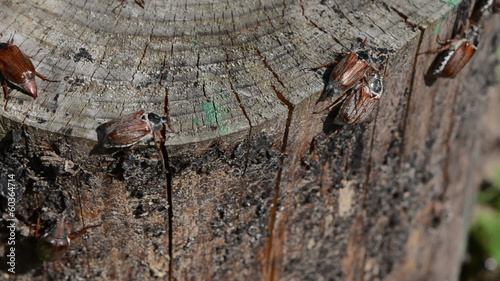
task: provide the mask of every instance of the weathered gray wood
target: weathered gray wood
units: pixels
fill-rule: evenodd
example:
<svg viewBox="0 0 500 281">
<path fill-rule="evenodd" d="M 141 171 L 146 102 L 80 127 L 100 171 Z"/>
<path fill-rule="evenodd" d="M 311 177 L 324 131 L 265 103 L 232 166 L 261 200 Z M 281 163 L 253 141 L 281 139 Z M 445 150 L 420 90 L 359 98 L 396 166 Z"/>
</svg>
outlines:
<svg viewBox="0 0 500 281">
<path fill-rule="evenodd" d="M 437 47 L 436 32 L 448 39 L 457 27 L 456 17 L 470 10 L 469 1 L 456 8 L 443 1 L 351 1 L 337 5 L 336 1 L 251 1 L 237 2 L 189 1 L 181 3 L 149 0 L 143 10 L 131 0 L 117 1 L 3 1 L 0 26 L 5 38 L 16 31 L 15 43 L 32 58 L 38 71 L 59 83 L 39 81 L 39 98 L 35 100 L 14 90 L 6 111 L 1 110 L 0 177 L 12 172 L 25 192 L 17 206 L 19 221 L 19 280 L 61 279 L 66 276 L 96 280 L 145 280 L 149 279 L 204 280 L 455 280 L 457 273 L 475 184 L 474 171 L 479 165 L 480 126 L 475 126 L 486 101 L 484 90 L 493 66 L 492 35 L 500 29 L 494 17 L 483 26 L 483 42 L 473 60 L 456 79 L 440 79 L 432 86 L 425 85 L 423 76 L 435 56 L 416 54 Z M 326 114 L 312 114 L 312 108 L 324 86 L 324 68 L 313 72 L 309 68 L 331 62 L 337 53 L 360 49 L 364 39 L 370 47 L 387 49 L 390 57 L 383 98 L 369 119 L 358 127 L 346 126 L 334 132 L 325 122 Z M 148 147 L 114 155 L 87 155 L 95 144 L 95 128 L 106 120 L 141 109 L 162 113 L 169 111 L 173 129 L 180 133 L 166 142 L 167 153 Z M 69 253 L 60 263 L 35 263 L 29 246 L 35 241 L 30 232 L 40 216 L 44 232 L 61 214 L 65 213 L 73 231 L 88 225 L 102 224 L 75 240 Z"/>
<path fill-rule="evenodd" d="M 16 90 L 6 112 L 2 112 L 2 116 L 39 128 L 72 136 L 95 139 L 95 129 L 100 122 L 143 108 L 162 113 L 167 107 L 175 121 L 173 125 L 182 134 L 170 140 L 171 144 L 191 143 L 246 130 L 252 125 L 261 124 L 285 113 L 287 108 L 278 101 L 272 85 L 294 104 L 300 104 L 303 99 L 321 90 L 317 75 L 305 69 L 331 61 L 337 51 L 346 51 L 357 44 L 353 39 L 368 39 L 372 45 L 387 48 L 399 49 L 414 35 L 395 12 L 389 14 L 382 6 L 372 5 L 353 6 L 347 15 L 354 27 L 334 10 L 335 2 L 290 2 L 277 1 L 236 3 L 230 4 L 205 2 L 189 4 L 150 2 L 144 11 L 129 1 L 100 3 L 75 1 L 16 2 L 6 1 L 0 15 L 5 19 L 0 26 L 5 35 L 15 34 L 16 43 L 28 54 L 32 55 L 39 71 L 62 82 L 58 83 L 39 82 L 41 89 L 40 98 L 34 101 Z M 335 41 L 341 42 L 344 47 L 337 45 Z"/>
</svg>

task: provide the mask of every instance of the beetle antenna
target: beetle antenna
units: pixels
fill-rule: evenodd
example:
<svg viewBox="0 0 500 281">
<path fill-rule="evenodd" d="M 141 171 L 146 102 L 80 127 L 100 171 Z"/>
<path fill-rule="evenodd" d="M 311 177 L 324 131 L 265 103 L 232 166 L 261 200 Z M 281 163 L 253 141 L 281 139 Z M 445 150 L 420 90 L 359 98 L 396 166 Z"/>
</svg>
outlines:
<svg viewBox="0 0 500 281">
<path fill-rule="evenodd" d="M 368 42 L 368 37 L 365 37 L 365 38 L 361 44 L 361 45 L 363 48 L 366 47 L 366 43 Z"/>
</svg>

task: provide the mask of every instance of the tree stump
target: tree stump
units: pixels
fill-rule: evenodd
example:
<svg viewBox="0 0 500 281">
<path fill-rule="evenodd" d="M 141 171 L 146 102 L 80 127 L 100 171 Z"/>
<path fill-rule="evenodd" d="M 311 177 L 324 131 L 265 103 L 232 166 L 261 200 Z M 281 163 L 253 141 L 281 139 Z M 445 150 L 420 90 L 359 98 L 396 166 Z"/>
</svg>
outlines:
<svg viewBox="0 0 500 281">
<path fill-rule="evenodd" d="M 3 212 L 1 232 L 2 279 L 31 280 L 75 279 L 108 280 L 456 280 L 458 275 L 481 162 L 480 148 L 482 128 L 477 125 L 487 101 L 486 88 L 494 80 L 492 72 L 500 27 L 494 16 L 482 26 L 482 41 L 474 58 L 455 79 L 439 79 L 432 85 L 425 85 L 424 76 L 436 55 L 416 55 L 438 47 L 436 36 L 451 38 L 471 12 L 471 0 L 455 5 L 450 1 L 320 1 L 203 1 L 167 2 L 146 0 L 144 9 L 132 1 L 23 1 L 7 0 L 2 3 L 0 28 L 5 38 L 13 34 L 16 45 L 33 60 L 37 71 L 58 83 L 38 80 L 39 97 L 35 100 L 15 89 L 0 116 L 0 165 L 2 188 L 0 203 Z M 367 121 L 358 126 L 344 126 L 332 130 L 326 113 L 313 114 L 313 107 L 325 85 L 325 68 L 314 71 L 310 69 L 334 61 L 338 53 L 361 48 L 365 40 L 368 47 L 384 51 L 389 57 L 383 97 Z M 96 145 L 96 127 L 108 120 L 140 110 L 170 115 L 172 129 L 178 133 L 158 148 L 151 145 L 108 155 L 89 154 Z M 73 240 L 67 256 L 58 262 L 40 262 L 34 255 L 36 221 L 41 220 L 39 233 L 46 233 L 64 213 L 71 232 L 92 225 L 99 225 Z M 9 177 L 15 179 L 15 276 L 8 272 L 9 206 L 7 184 Z"/>
</svg>

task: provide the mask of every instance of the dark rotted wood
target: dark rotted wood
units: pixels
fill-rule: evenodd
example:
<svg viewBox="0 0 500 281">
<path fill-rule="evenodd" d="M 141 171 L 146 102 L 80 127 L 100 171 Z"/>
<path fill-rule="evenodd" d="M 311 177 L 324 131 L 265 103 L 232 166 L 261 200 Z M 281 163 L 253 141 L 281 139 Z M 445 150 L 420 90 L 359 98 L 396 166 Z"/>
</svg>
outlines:
<svg viewBox="0 0 500 281">
<path fill-rule="evenodd" d="M 498 17 L 484 22 L 481 45 L 471 63 L 454 79 L 423 79 L 435 55 L 416 55 L 437 47 L 436 34 L 449 39 L 470 12 L 470 0 L 455 6 L 444 1 L 350 1 L 339 6 L 333 1 L 255 1 L 233 2 L 193 1 L 182 2 L 145 1 L 144 10 L 131 0 L 119 1 L 10 1 L 2 2 L 0 29 L 7 36 L 15 32 L 15 43 L 33 59 L 36 70 L 59 83 L 38 81 L 40 92 L 37 100 L 15 90 L 0 120 L 0 208 L 7 208 L 6 177 L 13 173 L 17 186 L 16 276 L 7 275 L 5 260 L 7 234 L 5 221 L 0 222 L 1 279 L 32 280 L 88 279 L 100 280 L 457 280 L 476 185 L 476 171 L 480 166 L 481 127 L 477 125 L 487 101 L 486 88 L 493 79 L 494 47 L 499 45 Z M 326 114 L 311 114 L 324 84 L 324 68 L 313 72 L 308 69 L 331 62 L 340 51 L 359 50 L 366 37 L 368 46 L 382 49 L 390 56 L 383 97 L 367 121 L 358 126 L 332 127 Z M 95 145 L 95 128 L 106 120 L 141 109 L 159 113 L 170 111 L 173 129 L 178 132 L 159 151 L 154 145 L 108 155 L 88 155 Z M 72 241 L 68 255 L 58 263 L 40 262 L 34 256 L 36 220 L 41 219 L 40 234 L 49 230 L 64 213 L 71 232 L 90 225 L 100 225 Z"/>
</svg>

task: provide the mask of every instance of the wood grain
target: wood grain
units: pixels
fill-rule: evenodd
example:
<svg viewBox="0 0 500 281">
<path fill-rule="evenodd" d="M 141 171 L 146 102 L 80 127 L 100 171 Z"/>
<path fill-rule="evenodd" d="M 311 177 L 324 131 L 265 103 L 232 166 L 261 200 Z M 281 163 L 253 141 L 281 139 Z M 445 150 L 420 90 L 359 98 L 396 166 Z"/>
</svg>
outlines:
<svg viewBox="0 0 500 281">
<path fill-rule="evenodd" d="M 140 109 L 162 113 L 167 109 L 174 120 L 173 126 L 181 134 L 169 141 L 171 145 L 197 142 L 244 131 L 274 119 L 287 111 L 286 106 L 277 98 L 275 90 L 280 92 L 285 99 L 296 105 L 322 90 L 323 85 L 320 76 L 306 69 L 333 61 L 336 52 L 359 48 L 359 41 L 367 38 L 371 46 L 398 50 L 416 35 L 395 12 L 389 13 L 385 6 L 359 3 L 341 7 L 347 18 L 343 18 L 334 1 L 323 1 L 321 5 L 314 1 L 283 1 L 216 3 L 209 1 L 197 1 L 184 3 L 149 1 L 144 10 L 131 1 L 5 1 L 0 16 L 5 19 L 0 26 L 5 35 L 15 34 L 15 42 L 26 53 L 32 56 L 39 72 L 61 82 L 55 83 L 40 82 L 40 99 L 34 100 L 19 92 L 13 91 L 13 99 L 8 105 L 8 110 L 1 112 L 2 116 L 32 126 L 53 132 L 95 140 L 95 128 L 102 122 Z M 428 1 L 444 11 L 448 6 Z"/>
</svg>

